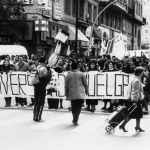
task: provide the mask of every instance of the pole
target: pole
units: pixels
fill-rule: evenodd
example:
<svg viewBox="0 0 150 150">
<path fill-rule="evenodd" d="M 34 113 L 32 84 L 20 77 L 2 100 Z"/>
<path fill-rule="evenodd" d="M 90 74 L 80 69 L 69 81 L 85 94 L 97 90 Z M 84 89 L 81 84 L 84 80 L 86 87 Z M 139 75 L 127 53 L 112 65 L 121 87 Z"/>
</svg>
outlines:
<svg viewBox="0 0 150 150">
<path fill-rule="evenodd" d="M 75 41 L 75 51 L 77 55 L 78 47 L 78 4 L 79 0 L 76 0 L 76 28 Z"/>
<path fill-rule="evenodd" d="M 100 12 L 97 16 L 92 26 L 91 30 L 90 39 L 89 50 L 90 52 L 90 48 L 92 39 L 92 35 L 94 27 L 97 21 L 97 20 L 102 13 L 110 6 L 119 0 L 115 0 L 109 4 L 105 7 L 104 8 L 101 12 L 100 10 Z M 88 54 L 89 56 L 89 51 Z"/>
</svg>

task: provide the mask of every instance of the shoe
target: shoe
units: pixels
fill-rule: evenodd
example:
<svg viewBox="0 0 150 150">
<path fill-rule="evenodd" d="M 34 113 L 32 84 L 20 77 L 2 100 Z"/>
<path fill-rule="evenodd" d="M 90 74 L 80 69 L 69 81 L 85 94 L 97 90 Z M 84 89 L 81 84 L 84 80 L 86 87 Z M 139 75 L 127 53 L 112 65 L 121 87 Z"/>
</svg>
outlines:
<svg viewBox="0 0 150 150">
<path fill-rule="evenodd" d="M 22 106 L 25 108 L 28 106 L 26 105 Z"/>
<path fill-rule="evenodd" d="M 144 111 L 143 114 L 146 115 L 150 113 L 148 111 Z"/>
<path fill-rule="evenodd" d="M 72 122 L 76 127 L 78 124 L 79 123 L 73 122 Z"/>
<path fill-rule="evenodd" d="M 21 108 L 21 105 L 18 105 L 18 108 Z"/>
<path fill-rule="evenodd" d="M 60 106 L 60 109 L 63 109 L 63 106 Z"/>
<path fill-rule="evenodd" d="M 139 127 L 135 127 L 135 131 L 144 132 L 146 131 L 144 130 Z"/>
<path fill-rule="evenodd" d="M 91 109 L 88 107 L 86 107 L 85 110 L 89 111 Z"/>
<path fill-rule="evenodd" d="M 28 106 L 28 107 L 32 107 L 33 105 L 31 102 Z"/>
<path fill-rule="evenodd" d="M 102 107 L 101 110 L 106 110 L 106 107 Z"/>
<path fill-rule="evenodd" d="M 38 119 L 34 119 L 35 122 L 39 122 L 39 120 Z"/>
<path fill-rule="evenodd" d="M 68 110 L 71 111 L 73 109 L 70 107 L 68 107 Z"/>
<path fill-rule="evenodd" d="M 119 129 L 121 129 L 125 132 L 129 132 L 125 129 L 125 127 L 121 125 L 120 124 Z"/>
<path fill-rule="evenodd" d="M 11 107 L 11 104 L 8 104 L 8 107 Z"/>
<path fill-rule="evenodd" d="M 17 102 L 15 105 L 16 106 L 18 106 Z"/>
<path fill-rule="evenodd" d="M 92 107 L 91 112 L 93 112 L 97 109 L 93 108 Z"/>
</svg>

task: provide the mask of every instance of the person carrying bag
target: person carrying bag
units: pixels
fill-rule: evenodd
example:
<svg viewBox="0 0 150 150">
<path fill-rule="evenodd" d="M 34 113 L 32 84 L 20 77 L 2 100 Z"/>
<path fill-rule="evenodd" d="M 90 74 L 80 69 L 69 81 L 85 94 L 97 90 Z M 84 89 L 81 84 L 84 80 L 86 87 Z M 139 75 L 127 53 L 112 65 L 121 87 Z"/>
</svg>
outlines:
<svg viewBox="0 0 150 150">
<path fill-rule="evenodd" d="M 132 105 L 136 107 L 134 111 L 133 111 L 131 115 L 129 115 L 119 127 L 120 130 L 121 128 L 124 132 L 128 132 L 125 128 L 125 126 L 130 119 L 136 119 L 136 125 L 135 130 L 140 132 L 144 132 L 145 131 L 140 128 L 140 119 L 143 118 L 143 114 L 142 105 L 141 101 L 142 101 L 144 97 L 143 90 L 143 86 L 141 80 L 142 77 L 144 72 L 144 68 L 142 67 L 137 67 L 136 69 L 135 67 L 134 74 L 134 78 L 131 82 L 128 87 L 127 97 L 128 103 L 128 105 L 129 109 Z"/>
</svg>

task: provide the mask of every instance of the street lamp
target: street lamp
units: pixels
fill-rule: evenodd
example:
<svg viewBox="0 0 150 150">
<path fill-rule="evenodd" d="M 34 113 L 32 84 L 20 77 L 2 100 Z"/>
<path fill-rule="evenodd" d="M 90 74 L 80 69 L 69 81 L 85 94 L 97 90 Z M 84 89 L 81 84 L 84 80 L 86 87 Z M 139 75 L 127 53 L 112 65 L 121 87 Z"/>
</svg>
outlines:
<svg viewBox="0 0 150 150">
<path fill-rule="evenodd" d="M 105 7 L 104 7 L 102 11 L 100 11 L 100 12 L 97 16 L 91 28 L 90 39 L 89 47 L 89 51 L 88 54 L 89 54 L 91 46 L 92 40 L 92 35 L 94 28 L 95 25 L 99 17 L 107 8 L 119 0 L 115 0 L 109 4 Z"/>
</svg>

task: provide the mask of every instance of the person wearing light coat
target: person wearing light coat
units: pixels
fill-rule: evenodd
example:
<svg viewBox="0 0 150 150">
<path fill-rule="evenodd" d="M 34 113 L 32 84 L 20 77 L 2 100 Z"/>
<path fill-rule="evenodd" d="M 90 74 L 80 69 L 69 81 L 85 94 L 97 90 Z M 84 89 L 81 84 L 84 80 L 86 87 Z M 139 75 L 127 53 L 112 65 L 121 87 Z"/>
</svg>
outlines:
<svg viewBox="0 0 150 150">
<path fill-rule="evenodd" d="M 144 68 L 142 67 L 138 67 L 136 69 L 135 67 L 134 76 L 133 80 L 129 83 L 127 98 L 129 103 L 128 105 L 129 109 L 132 105 L 136 107 L 134 111 L 129 115 L 119 127 L 120 130 L 121 128 L 124 132 L 128 132 L 125 128 L 125 126 L 130 119 L 136 119 L 136 125 L 135 130 L 140 132 L 144 132 L 145 131 L 141 129 L 140 124 L 140 119 L 143 118 L 142 101 L 144 97 L 143 90 L 143 86 L 141 80 L 142 77 L 144 72 Z"/>
</svg>

